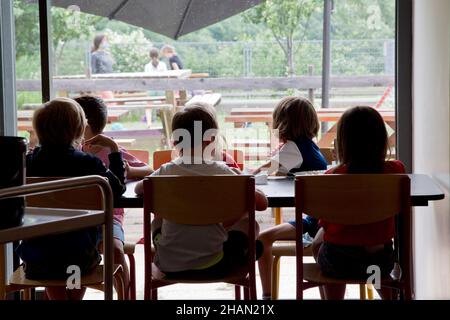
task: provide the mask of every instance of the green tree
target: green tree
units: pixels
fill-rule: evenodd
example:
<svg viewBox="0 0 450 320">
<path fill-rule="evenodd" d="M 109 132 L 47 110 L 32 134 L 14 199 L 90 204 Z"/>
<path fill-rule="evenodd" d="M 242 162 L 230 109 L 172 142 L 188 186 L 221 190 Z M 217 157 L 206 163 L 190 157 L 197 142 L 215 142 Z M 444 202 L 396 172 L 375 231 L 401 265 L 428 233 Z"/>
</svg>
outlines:
<svg viewBox="0 0 450 320">
<path fill-rule="evenodd" d="M 52 36 L 55 64 L 58 65 L 58 61 L 62 57 L 66 44 L 73 40 L 81 40 L 90 38 L 95 31 L 94 26 L 104 18 L 62 8 L 52 7 L 51 11 L 52 17 Z M 37 5 L 24 0 L 14 0 L 15 27 L 16 31 L 16 50 L 17 58 L 31 56 L 35 55 L 40 50 L 39 35 L 39 14 Z"/>
<path fill-rule="evenodd" d="M 245 15 L 247 21 L 256 24 L 261 24 L 270 29 L 274 37 L 280 46 L 284 54 L 287 68 L 287 73 L 290 77 L 295 74 L 294 57 L 295 50 L 294 47 L 294 39 L 301 40 L 305 38 L 311 18 L 314 12 L 319 10 L 323 4 L 323 0 L 268 0 L 260 5 L 249 11 Z"/>
</svg>

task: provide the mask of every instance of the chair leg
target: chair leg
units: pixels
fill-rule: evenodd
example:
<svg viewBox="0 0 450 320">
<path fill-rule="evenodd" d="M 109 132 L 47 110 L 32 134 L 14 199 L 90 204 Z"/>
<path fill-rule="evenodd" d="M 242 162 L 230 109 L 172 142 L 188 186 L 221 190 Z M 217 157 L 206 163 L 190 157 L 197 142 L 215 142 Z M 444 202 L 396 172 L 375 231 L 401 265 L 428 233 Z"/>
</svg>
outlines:
<svg viewBox="0 0 450 320">
<path fill-rule="evenodd" d="M 130 279 L 129 288 L 128 292 L 130 300 L 136 300 L 136 267 L 134 255 L 130 254 L 131 255 L 126 255 L 128 256 L 130 273 Z"/>
<path fill-rule="evenodd" d="M 365 284 L 361 284 L 359 285 L 360 291 L 360 300 L 366 300 L 366 286 Z"/>
<path fill-rule="evenodd" d="M 249 287 L 243 287 L 244 293 L 244 300 L 248 300 L 250 299 L 249 295 L 250 297 Z"/>
<path fill-rule="evenodd" d="M 256 283 L 254 282 L 250 283 L 249 284 L 249 300 L 257 300 Z"/>
<path fill-rule="evenodd" d="M 373 300 L 374 298 L 374 289 L 372 284 L 368 284 L 366 285 L 367 289 L 367 299 L 369 300 Z"/>
<path fill-rule="evenodd" d="M 28 288 L 23 290 L 23 300 L 31 300 L 32 294 L 32 288 Z"/>
<path fill-rule="evenodd" d="M 235 300 L 241 300 L 241 287 L 239 285 L 235 285 Z"/>
<path fill-rule="evenodd" d="M 157 289 L 152 289 L 151 292 L 151 298 L 149 299 L 154 300 L 158 300 L 158 296 Z"/>
<path fill-rule="evenodd" d="M 279 297 L 279 284 L 280 264 L 280 257 L 276 255 L 273 259 L 272 268 L 271 295 L 272 300 L 277 300 Z"/>
<path fill-rule="evenodd" d="M 319 292 L 320 294 L 321 300 L 325 300 L 325 294 L 324 287 L 322 286 L 317 287 L 319 288 Z"/>
<path fill-rule="evenodd" d="M 118 300 L 127 300 L 127 290 L 125 290 L 123 275 L 123 273 L 122 271 L 118 271 L 114 276 L 114 280 L 116 287 L 117 294 L 118 296 Z"/>
</svg>

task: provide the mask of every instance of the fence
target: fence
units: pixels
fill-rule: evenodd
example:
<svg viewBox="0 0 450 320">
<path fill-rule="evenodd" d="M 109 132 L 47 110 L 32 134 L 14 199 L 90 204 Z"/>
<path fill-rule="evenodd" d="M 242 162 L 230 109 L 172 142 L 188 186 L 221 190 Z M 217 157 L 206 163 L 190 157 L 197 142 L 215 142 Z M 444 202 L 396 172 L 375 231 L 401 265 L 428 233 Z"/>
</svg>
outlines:
<svg viewBox="0 0 450 320">
<path fill-rule="evenodd" d="M 286 76 L 286 67 L 284 53 L 276 42 L 248 42 L 237 41 L 233 42 L 213 42 L 209 43 L 189 42 L 176 42 L 176 48 L 186 67 L 190 69 L 195 73 L 209 73 L 210 77 L 279 77 Z M 333 40 L 331 44 L 332 50 L 332 74 L 336 76 L 369 75 L 394 75 L 395 43 L 394 39 L 363 40 Z M 149 44 L 129 43 L 121 43 L 119 44 L 112 44 L 111 48 L 115 61 L 114 67 L 116 72 L 140 72 L 148 62 L 148 56 Z M 66 44 L 64 50 L 55 57 L 57 75 L 84 74 L 89 66 L 88 50 L 90 46 L 86 43 L 72 42 Z M 313 65 L 314 75 L 320 75 L 322 70 L 322 40 L 295 42 L 294 51 L 295 75 L 308 75 L 308 66 Z M 155 43 L 154 46 L 161 47 L 163 43 Z"/>
</svg>

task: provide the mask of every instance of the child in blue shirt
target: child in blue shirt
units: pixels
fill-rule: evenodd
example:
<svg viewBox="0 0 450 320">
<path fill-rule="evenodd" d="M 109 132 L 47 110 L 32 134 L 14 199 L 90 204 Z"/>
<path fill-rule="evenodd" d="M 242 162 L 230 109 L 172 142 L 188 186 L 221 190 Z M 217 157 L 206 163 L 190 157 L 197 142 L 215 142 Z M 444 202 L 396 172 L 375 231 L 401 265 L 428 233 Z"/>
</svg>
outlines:
<svg viewBox="0 0 450 320">
<path fill-rule="evenodd" d="M 273 128 L 281 141 L 281 145 L 268 162 L 257 169 L 254 173 L 258 173 L 263 170 L 267 170 L 269 174 L 285 175 L 291 173 L 306 171 L 327 170 L 327 163 L 313 139 L 317 136 L 320 125 L 315 109 L 311 102 L 306 99 L 299 97 L 286 97 L 279 102 L 274 111 L 273 116 Z M 269 298 L 271 295 L 271 268 L 273 259 L 271 249 L 274 241 L 281 239 L 288 239 L 295 238 L 295 221 L 289 221 L 291 222 L 278 225 L 263 231 L 258 238 L 263 244 L 264 250 L 263 254 L 258 261 L 263 291 L 263 298 Z M 311 237 L 314 237 L 319 228 L 317 220 L 306 216 L 302 221 L 304 233 L 308 232 Z"/>
</svg>

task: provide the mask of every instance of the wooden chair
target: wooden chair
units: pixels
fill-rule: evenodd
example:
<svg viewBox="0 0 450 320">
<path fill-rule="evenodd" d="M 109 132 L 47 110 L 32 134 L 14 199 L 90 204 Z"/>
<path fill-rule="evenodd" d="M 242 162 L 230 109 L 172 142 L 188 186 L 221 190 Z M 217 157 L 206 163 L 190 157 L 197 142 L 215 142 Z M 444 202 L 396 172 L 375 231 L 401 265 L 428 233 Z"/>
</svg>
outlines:
<svg viewBox="0 0 450 320">
<path fill-rule="evenodd" d="M 159 150 L 154 152 L 153 155 L 153 170 L 158 170 L 162 165 L 171 161 L 175 156 L 175 154 L 173 155 L 171 154 L 175 151 L 171 149 L 169 150 Z"/>
<path fill-rule="evenodd" d="M 176 151 L 171 149 L 172 150 L 163 150 L 155 151 L 153 154 L 153 169 L 155 170 L 159 169 L 162 165 L 169 162 L 175 158 L 176 156 Z M 238 165 L 240 170 L 244 170 L 244 155 L 243 151 L 236 149 L 225 150 L 230 155 L 231 155 Z"/>
<path fill-rule="evenodd" d="M 136 299 L 136 265 L 134 256 L 136 243 L 125 242 L 124 247 L 124 254 L 127 255 L 128 260 L 129 264 L 130 280 L 129 292 L 131 301 Z M 139 160 L 147 164 L 149 163 L 149 152 L 146 150 L 127 150 L 128 152 Z"/>
<path fill-rule="evenodd" d="M 331 223 L 346 225 L 359 225 L 373 223 L 395 217 L 397 234 L 394 240 L 397 259 L 402 272 L 400 279 L 394 279 L 389 276 L 381 279 L 381 285 L 400 290 L 400 297 L 409 300 L 413 298 L 412 240 L 410 182 L 407 175 L 372 174 L 344 175 L 300 176 L 296 178 L 295 186 L 296 204 L 296 221 L 301 221 L 303 211 L 316 219 L 322 219 Z M 337 279 L 326 276 L 321 273 L 319 265 L 315 263 L 303 263 L 303 255 L 297 255 L 297 299 L 303 299 L 303 290 L 313 287 L 329 284 L 366 284 L 366 279 Z M 296 248 L 302 248 L 302 224 L 298 222 L 296 230 Z"/>
<path fill-rule="evenodd" d="M 70 189 L 70 192 L 64 191 L 60 191 L 31 196 L 26 197 L 26 202 L 28 207 L 49 208 L 74 209 L 93 210 L 104 210 L 103 197 L 101 189 L 97 186 L 89 186 Z M 31 299 L 31 289 L 39 287 L 59 286 L 66 287 L 66 280 L 30 280 L 25 277 L 23 266 L 20 266 L 12 275 L 9 282 L 9 291 L 19 291 L 24 290 L 23 298 L 26 300 Z M 81 277 L 81 286 L 93 288 L 99 290 L 103 290 L 103 266 L 99 265 L 91 273 Z M 123 280 L 122 267 L 118 265 L 114 265 L 114 278 L 119 301 L 125 299 L 125 290 Z M 27 184 L 57 180 L 62 178 L 27 178 Z"/>
<path fill-rule="evenodd" d="M 144 295 L 145 299 L 157 299 L 157 288 L 164 286 L 179 283 L 199 283 L 224 282 L 244 287 L 245 296 L 250 299 L 256 299 L 255 264 L 255 186 L 253 176 L 222 176 L 161 176 L 149 177 L 144 180 L 144 217 L 145 257 L 145 282 Z M 237 219 L 248 214 L 249 222 L 248 236 L 249 240 L 249 256 L 247 264 L 232 271 L 227 277 L 207 280 L 185 279 L 168 279 L 153 265 L 151 247 L 151 213 L 155 213 L 162 218 L 175 223 L 191 225 L 208 225 Z"/>
</svg>

